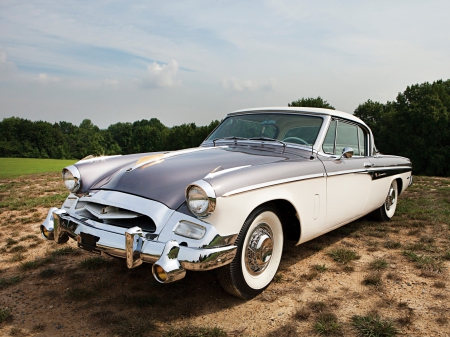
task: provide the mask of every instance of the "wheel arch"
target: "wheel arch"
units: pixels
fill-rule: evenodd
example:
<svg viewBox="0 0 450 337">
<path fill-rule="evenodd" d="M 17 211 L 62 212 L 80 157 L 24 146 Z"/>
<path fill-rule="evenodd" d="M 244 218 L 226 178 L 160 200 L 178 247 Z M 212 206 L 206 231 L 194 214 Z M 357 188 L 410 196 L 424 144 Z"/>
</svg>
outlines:
<svg viewBox="0 0 450 337">
<path fill-rule="evenodd" d="M 399 195 L 402 193 L 403 189 L 403 181 L 401 177 L 399 177 L 393 180 L 396 180 L 397 184 L 398 194 Z"/>
<path fill-rule="evenodd" d="M 301 224 L 298 216 L 297 215 L 297 211 L 293 204 L 289 201 L 284 199 L 274 199 L 263 203 L 254 208 L 255 209 L 258 207 L 266 205 L 273 205 L 277 211 L 281 221 L 283 229 L 284 236 L 286 240 L 293 241 L 296 243 L 300 240 L 301 228 Z"/>
</svg>

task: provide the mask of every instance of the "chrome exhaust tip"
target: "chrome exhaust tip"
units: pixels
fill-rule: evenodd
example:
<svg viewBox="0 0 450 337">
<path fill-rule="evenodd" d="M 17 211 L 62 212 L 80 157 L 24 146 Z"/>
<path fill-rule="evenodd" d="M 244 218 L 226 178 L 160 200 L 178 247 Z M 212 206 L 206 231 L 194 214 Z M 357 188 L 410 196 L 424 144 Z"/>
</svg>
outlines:
<svg viewBox="0 0 450 337">
<path fill-rule="evenodd" d="M 169 283 L 177 281 L 185 277 L 186 271 L 181 265 L 177 258 L 179 250 L 179 246 L 177 242 L 173 240 L 167 242 L 163 251 L 160 258 L 156 261 L 152 267 L 152 273 L 155 279 L 160 283 Z"/>
</svg>

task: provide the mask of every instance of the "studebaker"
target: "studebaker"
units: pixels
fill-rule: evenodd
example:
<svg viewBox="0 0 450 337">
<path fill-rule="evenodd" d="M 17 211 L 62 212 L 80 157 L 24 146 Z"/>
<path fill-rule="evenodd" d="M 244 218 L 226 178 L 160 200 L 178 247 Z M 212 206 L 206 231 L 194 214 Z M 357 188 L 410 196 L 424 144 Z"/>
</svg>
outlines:
<svg viewBox="0 0 450 337">
<path fill-rule="evenodd" d="M 227 292 L 245 299 L 253 298 L 269 286 L 279 267 L 285 240 L 289 239 L 298 245 L 373 212 L 381 221 L 388 221 L 395 213 L 398 197 L 412 182 L 412 164 L 408 158 L 377 153 L 371 130 L 364 122 L 350 114 L 333 110 L 314 108 L 260 108 L 231 112 L 199 147 L 176 151 L 102 157 L 89 157 L 63 169 L 62 175 L 64 183 L 70 193 L 61 208 L 52 208 L 41 227 L 43 236 L 60 244 L 72 239 L 77 241 L 79 247 L 88 251 L 124 258 L 129 269 L 151 262 L 153 275 L 159 283 L 167 283 L 183 279 L 187 270 L 196 271 L 216 269 L 221 284 Z"/>
</svg>

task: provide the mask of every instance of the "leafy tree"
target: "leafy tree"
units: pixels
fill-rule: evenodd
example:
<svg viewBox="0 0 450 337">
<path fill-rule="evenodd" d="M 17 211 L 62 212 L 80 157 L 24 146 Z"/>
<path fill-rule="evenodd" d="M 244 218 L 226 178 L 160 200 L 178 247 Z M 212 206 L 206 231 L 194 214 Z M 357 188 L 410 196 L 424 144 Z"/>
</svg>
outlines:
<svg viewBox="0 0 450 337">
<path fill-rule="evenodd" d="M 326 100 L 324 100 L 319 96 L 316 98 L 304 98 L 288 103 L 288 107 L 310 107 L 323 108 L 335 110 L 335 108 L 329 104 Z"/>
<path fill-rule="evenodd" d="M 393 135 L 392 136 L 397 151 L 402 154 L 410 158 L 413 162 L 413 167 L 417 173 L 423 173 L 429 175 L 439 175 L 450 176 L 450 162 L 448 159 L 450 155 L 450 135 L 449 131 L 450 123 L 450 80 L 445 81 L 439 80 L 431 84 L 427 82 L 410 86 L 403 93 L 399 93 L 394 103 L 395 113 L 392 128 Z"/>
<path fill-rule="evenodd" d="M 447 159 L 450 155 L 450 132 L 448 132 L 450 125 L 450 80 L 445 81 L 439 80 L 431 84 L 427 82 L 408 86 L 403 93 L 399 93 L 395 101 L 384 104 L 369 100 L 363 104 L 359 105 L 354 114 L 364 120 L 371 128 L 379 149 L 382 153 L 402 155 L 411 159 L 413 163 L 413 170 L 415 174 L 450 176 L 450 163 Z"/>
<path fill-rule="evenodd" d="M 391 134 L 393 119 L 395 112 L 392 101 L 385 104 L 374 102 L 369 99 L 369 100 L 364 103 L 359 105 L 354 112 L 354 115 L 362 119 L 371 129 L 374 135 L 377 148 L 383 153 L 392 153 L 392 143 Z"/>
<path fill-rule="evenodd" d="M 114 124 L 110 125 L 107 130 L 110 135 L 114 141 L 118 144 L 119 149 L 119 153 L 128 154 L 133 153 L 133 146 L 132 142 L 133 134 L 133 125 L 130 123 L 122 123 L 121 122 Z"/>
</svg>

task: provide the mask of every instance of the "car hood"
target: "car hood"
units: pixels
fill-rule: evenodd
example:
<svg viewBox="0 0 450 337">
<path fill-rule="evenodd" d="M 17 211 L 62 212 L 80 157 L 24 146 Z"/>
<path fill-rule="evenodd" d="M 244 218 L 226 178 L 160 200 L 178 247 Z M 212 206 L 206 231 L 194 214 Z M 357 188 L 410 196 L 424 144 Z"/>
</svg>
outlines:
<svg viewBox="0 0 450 337">
<path fill-rule="evenodd" d="M 301 158 L 301 153 L 280 153 L 280 150 L 264 148 L 249 148 L 224 146 L 222 147 L 204 147 L 145 156 L 128 166 L 123 167 L 114 173 L 106 177 L 91 187 L 92 190 L 109 190 L 118 191 L 139 196 L 161 202 L 172 209 L 177 209 L 185 200 L 185 190 L 189 184 L 201 179 L 214 170 L 225 170 L 245 166 L 262 165 L 277 162 L 284 162 Z"/>
</svg>

